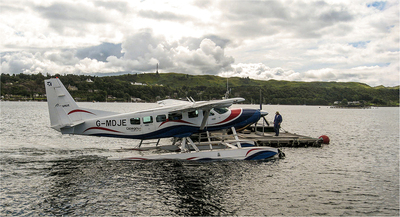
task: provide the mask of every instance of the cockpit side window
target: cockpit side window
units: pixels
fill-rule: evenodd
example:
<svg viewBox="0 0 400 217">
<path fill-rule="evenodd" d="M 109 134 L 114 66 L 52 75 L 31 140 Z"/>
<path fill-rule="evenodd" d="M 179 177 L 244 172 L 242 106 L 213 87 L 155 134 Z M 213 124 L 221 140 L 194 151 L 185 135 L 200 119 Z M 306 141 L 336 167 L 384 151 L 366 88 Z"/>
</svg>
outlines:
<svg viewBox="0 0 400 217">
<path fill-rule="evenodd" d="M 212 111 L 212 110 L 209 112 L 209 116 L 214 116 L 215 115 Z M 203 111 L 203 116 L 205 116 L 206 115 L 206 111 Z"/>
<path fill-rule="evenodd" d="M 193 111 L 189 112 L 188 113 L 188 117 L 190 118 L 194 118 L 198 117 L 199 113 L 198 110 Z"/>
<path fill-rule="evenodd" d="M 222 108 L 213 108 L 214 110 L 215 111 L 220 114 L 224 114 L 224 113 L 228 112 L 228 109 L 224 107 Z"/>
</svg>

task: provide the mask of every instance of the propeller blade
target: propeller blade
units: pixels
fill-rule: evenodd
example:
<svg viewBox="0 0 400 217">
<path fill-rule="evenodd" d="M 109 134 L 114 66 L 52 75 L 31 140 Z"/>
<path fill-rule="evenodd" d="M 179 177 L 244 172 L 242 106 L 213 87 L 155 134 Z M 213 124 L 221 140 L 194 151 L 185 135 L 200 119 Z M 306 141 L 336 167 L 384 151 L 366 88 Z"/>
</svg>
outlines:
<svg viewBox="0 0 400 217">
<path fill-rule="evenodd" d="M 269 122 L 268 122 L 264 116 L 262 116 L 262 117 L 267 125 L 268 126 L 270 126 Z"/>
</svg>

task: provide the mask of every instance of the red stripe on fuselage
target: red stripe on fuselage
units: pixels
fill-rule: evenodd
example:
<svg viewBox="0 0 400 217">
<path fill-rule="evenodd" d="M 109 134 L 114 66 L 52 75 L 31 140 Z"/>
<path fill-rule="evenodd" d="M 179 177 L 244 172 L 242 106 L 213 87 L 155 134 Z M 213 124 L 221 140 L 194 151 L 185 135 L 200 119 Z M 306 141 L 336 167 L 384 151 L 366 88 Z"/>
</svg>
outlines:
<svg viewBox="0 0 400 217">
<path fill-rule="evenodd" d="M 258 150 L 262 150 L 262 148 L 253 148 L 255 149 L 250 149 L 246 154 L 246 158 L 248 154 L 252 151 Z"/>
<path fill-rule="evenodd" d="M 96 115 L 94 113 L 87 111 L 79 109 L 76 109 L 71 111 L 67 114 L 69 115 L 73 113 L 80 112 L 88 113 L 91 114 Z"/>
<path fill-rule="evenodd" d="M 122 133 L 122 132 L 106 128 L 102 127 L 91 127 L 89 128 L 84 131 L 83 132 L 83 133 L 89 130 L 97 130 L 95 129 L 99 130 L 103 130 L 112 132 L 121 133 Z"/>
<path fill-rule="evenodd" d="M 224 120 L 220 122 L 219 122 L 215 124 L 219 124 L 227 122 L 233 119 L 238 117 L 242 112 L 242 109 L 231 109 L 231 114 Z"/>
</svg>

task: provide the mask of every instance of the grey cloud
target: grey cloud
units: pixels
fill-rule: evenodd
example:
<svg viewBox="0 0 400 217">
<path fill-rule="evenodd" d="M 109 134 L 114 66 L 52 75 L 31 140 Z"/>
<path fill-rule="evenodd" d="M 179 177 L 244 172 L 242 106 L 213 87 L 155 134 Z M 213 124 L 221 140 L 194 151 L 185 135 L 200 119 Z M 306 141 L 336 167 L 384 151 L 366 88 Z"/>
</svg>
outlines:
<svg viewBox="0 0 400 217">
<path fill-rule="evenodd" d="M 208 39 L 212 40 L 216 45 L 222 48 L 224 48 L 231 42 L 229 39 L 220 37 L 216 35 L 205 35 L 205 36 L 198 38 L 190 37 L 182 38 L 179 42 L 181 45 L 186 46 L 191 50 L 196 49 L 198 48 L 203 40 L 207 38 Z"/>
<path fill-rule="evenodd" d="M 64 51 L 52 52 L 46 52 L 42 54 L 44 57 L 44 58 L 49 60 L 60 65 L 72 65 L 76 64 L 79 60 L 75 55 L 75 51 L 73 50 L 62 50 Z"/>
<path fill-rule="evenodd" d="M 341 10 L 331 10 L 323 13 L 319 16 L 320 20 L 321 20 L 328 23 L 339 22 L 347 22 L 353 20 L 353 16 L 347 11 Z"/>
<path fill-rule="evenodd" d="M 128 70 L 134 69 L 140 71 L 147 71 L 155 68 L 156 63 L 159 63 L 161 67 L 167 68 L 173 66 L 173 63 L 171 59 L 172 56 L 171 51 L 172 46 L 166 40 L 163 36 L 155 36 L 151 30 L 146 29 L 127 37 L 121 45 L 123 50 L 124 54 L 123 60 L 130 61 L 134 61 L 135 64 L 129 66 Z"/>
<path fill-rule="evenodd" d="M 158 35 L 154 35 L 152 31 L 145 29 L 126 38 L 121 45 L 124 53 L 123 57 L 118 58 L 111 56 L 107 58 L 108 64 L 114 67 L 122 67 L 126 70 L 139 71 L 150 71 L 154 70 L 157 63 L 159 62 L 160 70 L 180 72 L 180 73 L 199 74 L 203 73 L 212 74 L 216 74 L 222 71 L 231 69 L 231 65 L 234 61 L 233 57 L 226 56 L 223 49 L 210 39 L 188 39 L 181 42 L 169 42 L 162 36 Z M 201 43 L 194 43 L 198 41 Z"/>
<path fill-rule="evenodd" d="M 289 15 L 288 8 L 284 6 L 281 2 L 275 1 L 230 1 L 228 2 L 223 0 L 220 4 L 220 8 L 225 11 L 228 17 L 233 20 L 252 20 L 262 18 L 275 18 L 286 19 Z"/>
<path fill-rule="evenodd" d="M 179 63 L 178 68 L 186 73 L 195 74 L 217 74 L 223 71 L 227 71 L 232 70 L 231 64 L 235 61 L 233 57 L 225 55 L 224 49 L 216 45 L 212 40 L 208 39 L 203 39 L 197 49 L 190 50 L 187 52 L 178 54 L 176 59 Z"/>
<path fill-rule="evenodd" d="M 253 38 L 262 37 L 268 35 L 273 35 L 285 30 L 289 31 L 284 27 L 290 25 L 290 17 L 289 8 L 285 7 L 281 2 L 275 1 L 250 1 L 230 2 L 222 1 L 218 7 L 224 12 L 223 22 L 229 24 L 226 28 L 221 30 L 221 34 L 232 36 L 236 39 L 241 38 Z"/>
<path fill-rule="evenodd" d="M 26 9 L 20 6 L 13 5 L 9 5 L 3 2 L 0 2 L 1 13 L 5 14 L 10 13 L 10 14 L 15 13 L 21 13 L 26 12 Z"/>
<path fill-rule="evenodd" d="M 296 2 L 284 3 L 277 1 L 258 1 L 228 2 L 222 1 L 219 7 L 223 10 L 225 23 L 229 24 L 226 28 L 221 30 L 221 34 L 226 34 L 233 35 L 237 38 L 247 38 L 262 37 L 268 35 L 274 35 L 280 33 L 289 33 L 299 38 L 314 38 L 321 37 L 323 29 L 340 23 L 345 23 L 353 20 L 354 16 L 350 10 L 343 5 L 330 5 L 323 1 L 302 3 L 304 2 Z"/>
<path fill-rule="evenodd" d="M 126 2 L 113 1 L 109 2 L 100 1 L 96 1 L 93 3 L 97 6 L 104 7 L 108 9 L 113 9 L 123 13 L 128 13 L 131 9 L 129 8 L 129 4 Z"/>
<path fill-rule="evenodd" d="M 213 2 L 212 0 L 196 0 L 192 2 L 194 3 L 193 4 L 198 7 L 201 8 L 207 8 L 211 6 Z"/>
<path fill-rule="evenodd" d="M 144 29 L 137 33 L 127 37 L 122 44 L 123 52 L 125 52 L 125 58 L 128 59 L 136 59 L 151 52 L 151 48 L 155 48 L 159 45 L 162 45 L 168 47 L 170 47 L 163 36 L 154 36 L 152 30 L 148 29 Z"/>
<path fill-rule="evenodd" d="M 37 10 L 42 16 L 51 20 L 78 21 L 82 22 L 99 23 L 107 22 L 110 20 L 105 14 L 101 13 L 97 10 L 95 8 L 91 8 L 78 4 L 59 3 L 55 3 L 47 7 L 40 6 L 36 7 Z"/>
<path fill-rule="evenodd" d="M 54 74 L 53 70 L 56 68 L 61 70 L 69 67 L 71 68 L 80 61 L 74 56 L 75 51 L 71 50 L 58 51 L 52 51 L 30 52 L 25 51 L 19 52 L 13 52 L 1 53 L 1 72 L 10 74 L 29 73 L 35 73 L 40 72 L 45 73 L 49 72 Z"/>
<path fill-rule="evenodd" d="M 101 45 L 91 47 L 83 48 L 77 50 L 76 55 L 79 59 L 89 58 L 92 59 L 97 59 L 95 60 L 106 62 L 107 58 L 110 56 L 115 56 L 119 58 L 123 56 L 121 44 L 105 43 L 99 44 Z"/>
<path fill-rule="evenodd" d="M 264 36 L 277 34 L 282 31 L 278 26 L 272 25 L 271 26 L 272 23 L 261 20 L 256 20 L 252 21 L 245 21 L 239 22 L 230 26 L 229 25 L 228 31 L 233 33 L 233 35 L 248 38 L 260 37 Z"/>
<path fill-rule="evenodd" d="M 97 24 L 102 23 L 112 22 L 112 19 L 106 14 L 94 7 L 88 7 L 79 3 L 54 3 L 47 7 L 41 6 L 37 6 L 33 9 L 36 11 L 43 17 L 49 20 L 50 26 L 57 31 L 62 32 L 65 27 L 70 27 L 80 31 L 85 31 L 85 25 L 89 23 L 93 23 Z"/>
<path fill-rule="evenodd" d="M 354 19 L 354 16 L 343 6 L 336 6 L 334 7 L 322 1 L 313 3 L 298 5 L 294 11 L 293 14 L 286 24 L 288 28 L 284 31 L 293 31 L 298 37 L 303 38 L 316 38 L 320 37 L 323 33 L 321 32 L 324 28 L 333 26 L 333 25 L 345 23 L 350 21 Z"/>
<path fill-rule="evenodd" d="M 161 12 L 149 10 L 143 10 L 139 11 L 138 15 L 144 18 L 146 18 L 158 20 L 177 21 L 178 22 L 187 22 L 192 20 L 192 17 L 181 15 L 176 14 L 171 12 L 164 12 L 166 11 Z"/>
<path fill-rule="evenodd" d="M 275 75 L 280 75 L 284 74 L 284 70 L 282 69 L 278 69 L 276 70 L 275 71 Z"/>
<path fill-rule="evenodd" d="M 11 52 L 7 53 L 2 53 L 1 58 L 1 71 L 4 73 L 14 74 L 18 74 L 23 72 L 27 69 L 31 68 L 32 64 L 32 62 L 30 61 L 26 61 L 27 58 L 30 59 L 34 57 L 33 54 L 29 53 L 14 52 Z"/>
<path fill-rule="evenodd" d="M 225 48 L 230 42 L 230 40 L 225 38 L 220 37 L 216 35 L 207 35 L 203 37 L 206 38 L 207 38 L 211 40 L 218 46 L 222 48 Z"/>
<path fill-rule="evenodd" d="M 204 39 L 201 43 L 199 48 L 189 56 L 187 62 L 194 66 L 199 67 L 204 73 L 213 74 L 217 73 L 222 69 L 226 70 L 231 68 L 230 64 L 231 65 L 234 61 L 233 57 L 229 57 L 225 56 L 224 51 L 221 47 L 217 46 L 214 42 L 209 39 Z"/>
</svg>

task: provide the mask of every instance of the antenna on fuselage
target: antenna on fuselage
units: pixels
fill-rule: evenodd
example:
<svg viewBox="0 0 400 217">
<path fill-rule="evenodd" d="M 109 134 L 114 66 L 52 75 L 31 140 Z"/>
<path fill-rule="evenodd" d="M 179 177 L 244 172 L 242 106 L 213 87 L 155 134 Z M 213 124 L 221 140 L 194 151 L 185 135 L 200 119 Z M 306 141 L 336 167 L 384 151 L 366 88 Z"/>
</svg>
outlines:
<svg viewBox="0 0 400 217">
<path fill-rule="evenodd" d="M 195 100 L 191 97 L 186 97 L 189 102 L 195 103 Z"/>
</svg>

